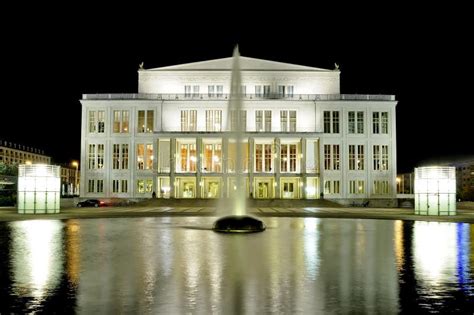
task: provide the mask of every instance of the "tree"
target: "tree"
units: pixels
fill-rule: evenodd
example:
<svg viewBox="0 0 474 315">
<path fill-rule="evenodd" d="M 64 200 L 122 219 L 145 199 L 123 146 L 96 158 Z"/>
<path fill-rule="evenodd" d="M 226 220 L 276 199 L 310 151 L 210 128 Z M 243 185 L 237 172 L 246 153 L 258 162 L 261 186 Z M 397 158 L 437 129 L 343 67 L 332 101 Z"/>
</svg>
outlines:
<svg viewBox="0 0 474 315">
<path fill-rule="evenodd" d="M 16 164 L 12 165 L 3 163 L 0 163 L 0 175 L 14 176 L 18 176 L 18 167 Z"/>
</svg>

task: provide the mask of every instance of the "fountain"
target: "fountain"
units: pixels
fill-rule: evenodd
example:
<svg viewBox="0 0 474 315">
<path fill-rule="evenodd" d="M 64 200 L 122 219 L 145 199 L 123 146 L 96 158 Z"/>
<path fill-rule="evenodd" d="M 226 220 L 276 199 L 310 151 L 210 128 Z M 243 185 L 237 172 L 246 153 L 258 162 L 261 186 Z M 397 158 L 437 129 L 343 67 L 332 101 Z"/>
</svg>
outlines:
<svg viewBox="0 0 474 315">
<path fill-rule="evenodd" d="M 243 123 L 241 115 L 242 105 L 241 80 L 238 45 L 234 50 L 233 57 L 230 96 L 228 106 L 228 121 L 230 124 L 230 114 L 233 110 L 236 118 L 234 126 L 231 123 L 231 131 L 227 137 L 230 137 L 236 141 L 236 147 L 235 156 L 229 157 L 229 162 L 231 158 L 235 163 L 235 176 L 236 180 L 235 189 L 235 193 L 231 199 L 230 206 L 232 211 L 231 215 L 223 217 L 214 222 L 213 230 L 217 232 L 232 233 L 243 233 L 260 232 L 264 231 L 266 227 L 264 223 L 260 220 L 251 216 L 247 215 L 245 177 L 243 170 L 242 149 Z"/>
</svg>

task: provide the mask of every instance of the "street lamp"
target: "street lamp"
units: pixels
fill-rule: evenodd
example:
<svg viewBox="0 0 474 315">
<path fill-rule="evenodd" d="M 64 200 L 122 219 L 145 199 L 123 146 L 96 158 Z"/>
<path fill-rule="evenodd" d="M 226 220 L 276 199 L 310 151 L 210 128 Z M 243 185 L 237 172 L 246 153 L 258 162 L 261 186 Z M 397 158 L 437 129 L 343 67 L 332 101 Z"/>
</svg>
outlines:
<svg viewBox="0 0 474 315">
<path fill-rule="evenodd" d="M 78 185 L 78 169 L 79 163 L 77 161 L 73 161 L 72 164 L 76 169 L 75 171 L 74 184 L 74 190 L 75 190 L 73 194 L 79 194 Z"/>
</svg>

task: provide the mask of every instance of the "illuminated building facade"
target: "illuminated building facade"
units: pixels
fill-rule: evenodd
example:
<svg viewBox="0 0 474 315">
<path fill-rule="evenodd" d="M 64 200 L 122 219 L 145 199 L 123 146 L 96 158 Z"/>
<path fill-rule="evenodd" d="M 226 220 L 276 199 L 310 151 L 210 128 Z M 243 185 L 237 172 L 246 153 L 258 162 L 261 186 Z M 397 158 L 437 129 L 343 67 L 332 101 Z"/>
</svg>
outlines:
<svg viewBox="0 0 474 315">
<path fill-rule="evenodd" d="M 51 157 L 45 155 L 43 150 L 41 150 L 23 145 L 2 140 L 0 140 L 0 163 L 9 164 L 24 164 L 28 162 L 34 164 L 51 164 Z"/>
<path fill-rule="evenodd" d="M 81 197 L 151 198 L 154 191 L 157 198 L 215 198 L 232 196 L 234 188 L 234 161 L 228 158 L 236 151 L 236 143 L 231 139 L 229 131 L 239 115 L 243 120 L 246 131 L 242 151 L 245 171 L 247 175 L 247 194 L 249 198 L 266 199 L 316 199 L 322 197 L 347 202 L 358 200 L 393 200 L 396 195 L 396 164 L 395 95 L 349 95 L 340 93 L 340 72 L 338 68 L 330 70 L 244 57 L 239 57 L 242 76 L 241 94 L 243 99 L 243 110 L 239 113 L 228 111 L 232 58 L 227 58 L 159 68 L 138 70 L 138 94 L 84 94 L 82 100 Z"/>
</svg>

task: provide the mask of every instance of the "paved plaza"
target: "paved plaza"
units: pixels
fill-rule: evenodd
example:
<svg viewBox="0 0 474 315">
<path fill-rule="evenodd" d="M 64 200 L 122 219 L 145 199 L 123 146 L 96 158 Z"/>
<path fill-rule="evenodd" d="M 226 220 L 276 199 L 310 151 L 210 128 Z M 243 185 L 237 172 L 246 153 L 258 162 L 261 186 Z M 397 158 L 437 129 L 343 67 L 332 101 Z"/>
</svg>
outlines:
<svg viewBox="0 0 474 315">
<path fill-rule="evenodd" d="M 469 207 L 457 210 L 457 215 L 453 216 L 426 216 L 414 215 L 414 209 L 394 208 L 368 208 L 348 207 L 344 208 L 316 207 L 249 207 L 249 214 L 261 217 L 306 217 L 329 218 L 350 218 L 373 219 L 406 220 L 436 221 L 443 222 L 461 222 L 474 223 L 474 210 Z M 70 207 L 61 209 L 59 214 L 18 214 L 16 208 L 10 207 L 0 208 L 0 221 L 9 221 L 39 219 L 105 218 L 120 217 L 173 216 L 223 216 L 215 207 L 163 206 L 139 206 L 104 207 L 96 208 L 80 208 Z"/>
</svg>

